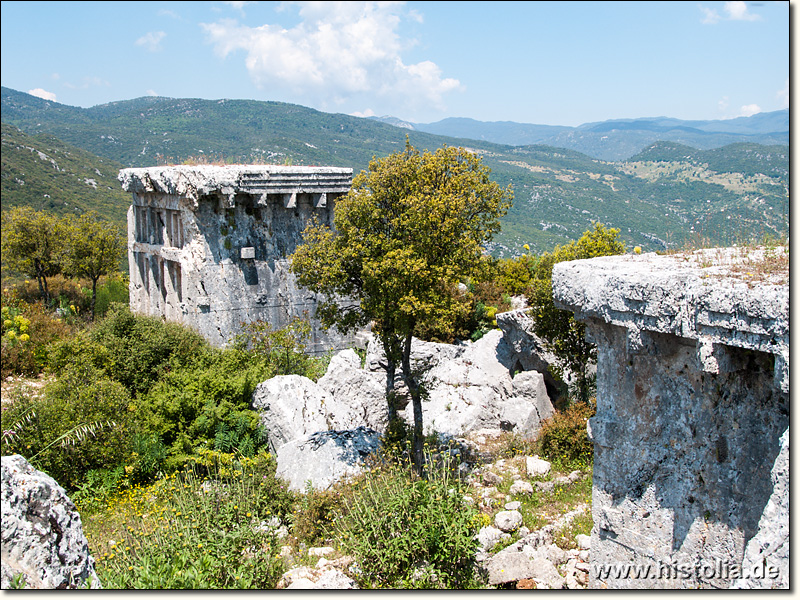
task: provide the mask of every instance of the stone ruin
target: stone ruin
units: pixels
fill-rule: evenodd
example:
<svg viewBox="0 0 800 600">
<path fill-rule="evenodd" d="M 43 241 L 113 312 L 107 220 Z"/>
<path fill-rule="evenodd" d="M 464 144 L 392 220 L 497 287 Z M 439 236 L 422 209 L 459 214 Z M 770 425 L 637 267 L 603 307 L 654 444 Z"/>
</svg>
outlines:
<svg viewBox="0 0 800 600">
<path fill-rule="evenodd" d="M 593 481 L 592 586 L 596 588 L 784 588 L 789 586 L 789 303 L 788 267 L 780 277 L 765 275 L 762 267 L 772 261 L 789 259 L 780 249 L 746 255 L 742 249 L 702 251 L 690 255 L 658 256 L 654 254 L 607 257 L 556 264 L 553 273 L 554 296 L 558 307 L 573 311 L 597 346 L 597 412 L 588 425 L 595 445 Z"/>
<path fill-rule="evenodd" d="M 159 316 L 191 326 L 215 345 L 222 346 L 241 330 L 241 322 L 266 321 L 275 329 L 285 326 L 295 317 L 307 317 L 312 323 L 312 337 L 306 349 L 314 354 L 350 346 L 353 340 L 324 330 L 314 318 L 317 301 L 315 295 L 298 287 L 287 260 L 299 243 L 306 224 L 313 218 L 332 227 L 336 199 L 349 191 L 352 178 L 351 168 L 256 165 L 215 166 L 207 165 L 123 169 L 118 176 L 124 189 L 132 193 L 132 204 L 128 212 L 128 254 L 130 269 L 130 307 L 136 313 Z"/>
</svg>

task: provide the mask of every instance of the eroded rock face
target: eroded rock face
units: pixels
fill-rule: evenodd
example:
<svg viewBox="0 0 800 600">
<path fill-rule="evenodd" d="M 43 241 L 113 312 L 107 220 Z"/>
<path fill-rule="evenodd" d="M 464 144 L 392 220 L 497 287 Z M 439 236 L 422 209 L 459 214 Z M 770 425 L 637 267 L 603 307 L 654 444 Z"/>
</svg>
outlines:
<svg viewBox="0 0 800 600">
<path fill-rule="evenodd" d="M 735 269 L 736 249 L 678 257 L 649 255 L 599 258 L 555 265 L 552 284 L 557 305 L 575 312 L 598 347 L 597 414 L 588 422 L 594 444 L 592 561 L 595 587 L 632 588 L 676 588 L 779 587 L 788 585 L 788 514 L 785 510 L 787 471 L 789 413 L 788 398 L 789 282 L 764 280 L 755 285 L 742 280 L 743 271 Z M 618 568 L 638 567 L 640 576 L 623 576 Z"/>
<path fill-rule="evenodd" d="M 412 367 L 423 372 L 422 380 L 427 393 L 423 406 L 423 425 L 426 432 L 435 432 L 456 436 L 482 429 L 512 431 L 526 437 L 535 437 L 541 427 L 541 422 L 553 415 L 554 410 L 541 374 L 535 371 L 513 372 L 513 354 L 505 342 L 501 330 L 492 330 L 475 343 L 467 342 L 456 345 L 439 344 L 414 340 L 412 344 Z M 385 372 L 385 359 L 379 344 L 373 338 L 368 347 L 366 368 L 375 372 Z M 409 404 L 398 414 L 409 423 L 413 423 L 413 407 Z"/>
<path fill-rule="evenodd" d="M 87 587 L 99 588 L 100 584 L 82 527 L 80 516 L 65 491 L 54 479 L 32 467 L 21 455 L 2 456 L 2 556 L 2 588 L 8 590 L 15 575 L 21 575 L 27 589 L 71 589 Z"/>
<path fill-rule="evenodd" d="M 351 430 L 341 431 L 320 431 L 291 441 L 281 446 L 277 453 L 277 476 L 289 481 L 289 489 L 296 491 L 304 491 L 309 482 L 315 489 L 325 490 L 340 480 L 362 473 L 367 458 L 376 453 L 380 445 L 380 434 L 363 426 Z"/>
</svg>

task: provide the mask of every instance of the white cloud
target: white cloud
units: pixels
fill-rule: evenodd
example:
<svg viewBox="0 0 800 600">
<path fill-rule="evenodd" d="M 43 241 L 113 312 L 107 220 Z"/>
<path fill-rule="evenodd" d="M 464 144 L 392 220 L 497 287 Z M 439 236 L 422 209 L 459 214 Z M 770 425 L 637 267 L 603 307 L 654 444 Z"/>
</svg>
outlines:
<svg viewBox="0 0 800 600">
<path fill-rule="evenodd" d="M 151 52 L 156 52 L 161 50 L 161 42 L 166 37 L 166 33 L 162 31 L 155 32 L 149 32 L 135 41 L 135 45 L 144 47 L 146 49 Z"/>
<path fill-rule="evenodd" d="M 704 24 L 716 24 L 721 18 L 718 12 L 712 9 L 706 7 L 700 6 L 701 11 L 704 13 L 704 17 L 701 22 Z"/>
<path fill-rule="evenodd" d="M 718 103 L 718 109 L 723 113 L 727 111 L 729 104 L 729 97 L 725 95 Z"/>
<path fill-rule="evenodd" d="M 34 88 L 36 89 L 28 90 L 28 94 L 40 98 L 51 101 L 56 101 L 56 94 L 45 90 L 41 88 Z"/>
<path fill-rule="evenodd" d="M 722 20 L 741 21 L 756 21 L 761 19 L 760 15 L 749 12 L 749 8 L 746 2 L 742 1 L 729 1 L 724 4 L 723 10 L 726 16 L 721 16 L 718 11 L 706 7 L 701 5 L 699 7 L 703 15 L 701 22 L 704 24 L 715 24 Z"/>
<path fill-rule="evenodd" d="M 151 89 L 149 89 L 146 91 L 146 95 L 148 96 L 155 97 L 160 95 L 155 91 Z"/>
<path fill-rule="evenodd" d="M 404 13 L 404 2 L 285 2 L 280 7 L 283 11 L 292 6 L 298 10 L 302 22 L 290 29 L 268 24 L 257 27 L 249 27 L 232 20 L 221 20 L 215 23 L 201 25 L 220 56 L 225 57 L 240 50 L 245 52 L 245 64 L 254 83 L 261 88 L 290 90 L 307 101 L 327 108 L 328 102 L 340 107 L 352 101 L 364 105 L 366 97 L 378 96 L 389 106 L 404 108 L 416 102 L 429 106 L 442 107 L 444 95 L 462 86 L 457 80 L 444 77 L 439 67 L 430 60 L 408 65 L 402 60 L 402 52 L 412 41 L 401 39 L 398 29 L 403 18 L 420 19 L 416 13 Z"/>
<path fill-rule="evenodd" d="M 363 118 L 367 118 L 375 116 L 375 112 L 371 109 L 367 109 L 363 111 L 355 111 L 350 113 L 350 116 L 360 117 Z"/>
<path fill-rule="evenodd" d="M 244 13 L 244 7 L 255 2 L 250 1 L 236 1 L 232 0 L 230 1 L 225 1 L 224 3 L 241 12 Z"/>
<path fill-rule="evenodd" d="M 724 9 L 729 19 L 734 20 L 755 21 L 760 20 L 761 16 L 750 13 L 746 2 L 742 1 L 729 1 L 725 3 Z"/>
<path fill-rule="evenodd" d="M 740 114 L 739 116 L 743 116 L 747 117 L 752 116 L 763 111 L 757 104 L 751 104 L 749 105 L 745 105 L 741 107 Z"/>
<path fill-rule="evenodd" d="M 789 80 L 787 77 L 784 88 L 777 92 L 777 96 L 781 102 L 781 108 L 789 108 L 790 102 L 790 95 Z"/>
</svg>

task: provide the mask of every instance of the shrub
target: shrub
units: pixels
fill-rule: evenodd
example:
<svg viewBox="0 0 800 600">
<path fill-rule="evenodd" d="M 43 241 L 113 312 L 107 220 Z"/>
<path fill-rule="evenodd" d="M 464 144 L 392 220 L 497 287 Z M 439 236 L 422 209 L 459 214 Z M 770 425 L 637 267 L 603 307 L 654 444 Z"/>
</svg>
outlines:
<svg viewBox="0 0 800 600">
<path fill-rule="evenodd" d="M 334 535 L 336 527 L 336 519 L 344 507 L 344 499 L 340 491 L 328 490 L 316 490 L 309 484 L 304 494 L 300 495 L 293 518 L 293 533 L 296 538 L 309 544 L 314 545 L 322 543 Z"/>
<path fill-rule="evenodd" d="M 595 402 L 591 399 L 589 403 L 579 402 L 574 403 L 565 410 L 557 413 L 551 418 L 544 421 L 539 435 L 538 442 L 541 454 L 549 460 L 559 465 L 565 466 L 570 465 L 581 467 L 591 464 L 593 453 L 593 445 L 587 434 L 587 421 L 595 412 Z"/>
<path fill-rule="evenodd" d="M 74 489 L 90 470 L 109 468 L 122 464 L 128 452 L 131 427 L 128 408 L 131 399 L 126 389 L 118 383 L 98 375 L 97 371 L 88 366 L 83 370 L 74 368 L 64 372 L 58 379 L 44 388 L 44 397 L 23 396 L 18 398 L 3 413 L 3 423 L 22 423 L 14 438 L 4 438 L 3 452 L 9 454 L 18 453 L 24 456 L 37 468 L 47 473 L 68 489 Z"/>
<path fill-rule="evenodd" d="M 12 375 L 36 376 L 45 369 L 47 362 L 47 346 L 54 341 L 68 338 L 77 328 L 49 315 L 41 303 L 30 304 L 18 298 L 14 293 L 2 292 L 2 338 L 0 342 L 0 370 L 3 378 Z"/>
<path fill-rule="evenodd" d="M 95 305 L 95 313 L 96 317 L 105 316 L 112 304 L 117 303 L 128 304 L 129 300 L 129 284 L 127 276 L 121 273 L 115 273 L 102 279 L 97 288 L 97 293 Z M 91 289 L 84 288 L 83 291 L 88 311 L 91 301 Z"/>
<path fill-rule="evenodd" d="M 142 430 L 159 435 L 169 450 L 170 464 L 179 465 L 199 447 L 248 455 L 252 455 L 267 444 L 266 436 L 259 430 L 259 416 L 251 408 L 252 395 L 258 383 L 272 376 L 273 370 L 262 360 L 254 360 L 253 354 L 234 348 L 223 350 L 209 350 L 186 367 L 168 371 L 148 392 L 137 399 L 135 411 Z"/>
<path fill-rule="evenodd" d="M 135 396 L 147 392 L 160 377 L 172 368 L 189 364 L 210 347 L 201 335 L 182 325 L 164 321 L 156 317 L 134 315 L 125 304 L 112 304 L 105 319 L 97 323 L 92 332 L 92 339 L 107 348 L 112 358 L 112 364 L 109 371 L 110 377 L 121 383 Z"/>
<path fill-rule="evenodd" d="M 473 569 L 477 542 L 475 538 L 479 522 L 476 509 L 465 503 L 463 485 L 446 470 L 428 469 L 428 479 L 415 478 L 411 469 L 387 465 L 365 476 L 346 503 L 346 512 L 337 522 L 340 542 L 346 551 L 355 557 L 362 572 L 359 577 L 362 587 L 383 588 L 467 588 L 477 584 Z"/>
</svg>

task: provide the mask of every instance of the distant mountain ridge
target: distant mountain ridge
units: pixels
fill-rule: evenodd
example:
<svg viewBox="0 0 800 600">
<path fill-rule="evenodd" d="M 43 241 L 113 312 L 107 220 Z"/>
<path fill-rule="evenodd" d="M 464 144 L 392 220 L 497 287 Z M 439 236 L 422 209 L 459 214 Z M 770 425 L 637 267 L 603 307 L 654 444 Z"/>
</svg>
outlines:
<svg viewBox="0 0 800 600">
<path fill-rule="evenodd" d="M 27 137 L 15 145 L 34 149 L 16 152 L 3 149 L 3 209 L 25 203 L 51 210 L 82 210 L 66 196 L 61 205 L 52 199 L 63 190 L 77 199 L 90 188 L 84 180 L 92 175 L 72 176 L 60 158 L 54 158 L 60 169 L 43 170 L 50 162 L 37 158 L 39 152 L 52 159 L 57 143 L 92 155 L 101 174 L 101 164 L 123 167 L 182 163 L 188 161 L 346 166 L 358 171 L 367 167 L 372 157 L 384 157 L 403 148 L 407 137 L 416 148 L 432 151 L 445 145 L 464 146 L 480 156 L 496 182 L 514 187 L 515 201 L 489 249 L 495 256 L 512 256 L 528 251 L 538 253 L 577 238 L 597 221 L 620 230 L 626 244 L 652 251 L 680 245 L 697 235 L 722 246 L 766 234 L 788 233 L 789 197 L 789 145 L 736 144 L 714 149 L 699 149 L 674 141 L 652 142 L 643 146 L 631 145 L 630 160 L 608 162 L 575 150 L 541 144 L 506 145 L 480 140 L 442 136 L 348 115 L 324 113 L 305 107 L 271 101 L 141 98 L 84 109 L 62 105 L 2 87 L 2 119 L 17 128 Z M 101 197 L 88 200 L 87 209 L 94 204 L 113 206 L 120 226 L 125 226 L 123 207 L 128 204 L 111 172 L 107 184 L 96 186 Z"/>
<path fill-rule="evenodd" d="M 724 120 L 683 120 L 665 117 L 612 120 L 582 124 L 576 127 L 540 125 L 511 122 L 484 122 L 466 118 L 449 118 L 433 123 L 425 124 L 401 122 L 393 117 L 380 117 L 379 121 L 433 134 L 472 139 L 514 146 L 540 144 L 571 149 L 602 160 L 618 161 L 627 159 L 656 141 L 673 141 L 700 149 L 709 149 L 742 142 L 770 145 L 789 144 L 789 109 Z"/>
</svg>

